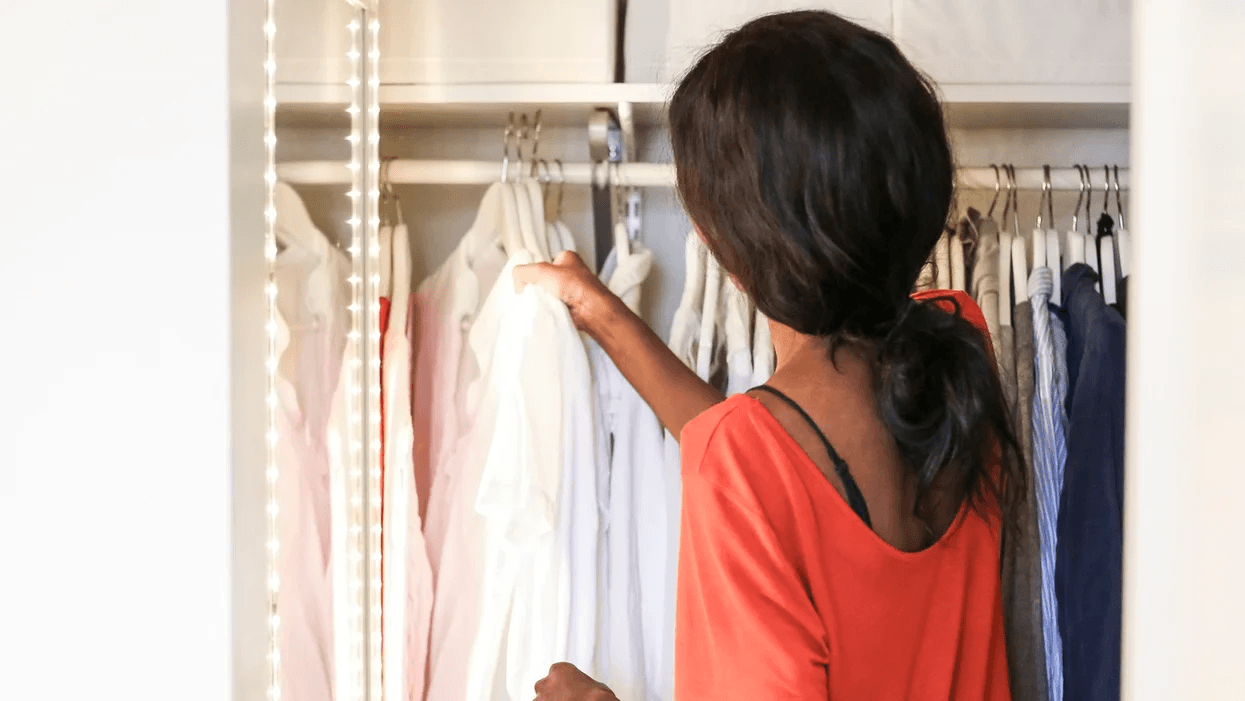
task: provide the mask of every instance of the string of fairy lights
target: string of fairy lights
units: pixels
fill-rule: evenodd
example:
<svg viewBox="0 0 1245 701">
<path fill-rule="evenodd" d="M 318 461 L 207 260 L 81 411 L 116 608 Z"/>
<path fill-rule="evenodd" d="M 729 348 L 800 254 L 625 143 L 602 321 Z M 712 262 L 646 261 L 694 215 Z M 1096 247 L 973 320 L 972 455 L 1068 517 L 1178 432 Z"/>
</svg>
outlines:
<svg viewBox="0 0 1245 701">
<path fill-rule="evenodd" d="M 266 0 L 264 30 L 265 40 L 265 96 L 263 102 L 265 158 L 265 239 L 266 359 L 266 466 L 266 501 L 267 553 L 266 568 L 268 595 L 268 649 L 269 671 L 267 682 L 267 696 L 270 701 L 280 701 L 281 694 L 280 619 L 278 607 L 278 595 L 280 590 L 279 567 L 278 506 L 277 419 L 278 401 L 276 385 L 278 368 L 277 348 L 278 344 L 276 264 L 277 253 L 275 191 L 276 180 L 275 149 L 276 145 L 275 122 L 276 103 L 275 90 L 276 68 L 274 0 Z"/>
<path fill-rule="evenodd" d="M 350 244 L 350 324 L 344 356 L 350 435 L 348 452 L 347 501 L 349 630 L 336 633 L 349 636 L 351 653 L 348 660 L 337 659 L 336 673 L 349 680 L 347 695 L 351 700 L 380 699 L 381 687 L 381 529 L 380 408 L 379 137 L 379 23 L 370 2 L 347 0 L 356 10 L 347 26 L 350 36 L 349 129 L 351 187 Z M 277 249 L 276 170 L 276 95 L 275 0 L 266 0 L 264 25 L 265 51 L 264 142 L 265 146 L 266 376 L 266 494 L 268 621 L 268 658 L 267 699 L 281 700 L 280 562 L 278 432 L 278 322 L 276 268 Z M 363 659 L 366 653 L 371 676 L 365 679 Z M 364 591 L 365 576 L 371 585 Z"/>
</svg>

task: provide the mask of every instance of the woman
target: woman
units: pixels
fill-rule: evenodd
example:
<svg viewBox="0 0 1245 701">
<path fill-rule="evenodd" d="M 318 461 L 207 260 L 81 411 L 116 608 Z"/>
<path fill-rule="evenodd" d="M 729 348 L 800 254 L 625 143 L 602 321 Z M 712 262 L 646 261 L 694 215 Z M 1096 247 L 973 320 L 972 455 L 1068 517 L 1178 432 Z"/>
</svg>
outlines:
<svg viewBox="0 0 1245 701">
<path fill-rule="evenodd" d="M 700 59 L 681 82 L 670 103 L 670 126 L 679 192 L 701 238 L 731 276 L 770 320 L 778 367 L 768 385 L 727 399 L 696 376 L 573 255 L 515 270 L 518 284 L 537 283 L 565 300 L 577 324 L 601 344 L 667 427 L 681 438 L 683 491 L 675 650 L 676 699 L 1009 699 L 999 575 L 1000 531 L 1020 498 L 1023 475 L 979 309 L 962 292 L 909 297 L 922 266 L 944 228 L 952 203 L 953 163 L 939 102 L 931 85 L 886 38 L 827 12 L 795 12 L 761 17 L 732 32 Z M 537 686 L 539 700 L 613 699 L 611 692 L 568 665 L 556 665 Z"/>
</svg>

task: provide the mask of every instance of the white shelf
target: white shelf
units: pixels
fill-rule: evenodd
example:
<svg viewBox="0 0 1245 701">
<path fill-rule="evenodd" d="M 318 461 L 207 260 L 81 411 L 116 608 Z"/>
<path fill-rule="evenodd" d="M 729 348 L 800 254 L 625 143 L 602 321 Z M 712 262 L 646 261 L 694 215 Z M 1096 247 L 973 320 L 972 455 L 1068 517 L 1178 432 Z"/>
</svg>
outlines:
<svg viewBox="0 0 1245 701">
<path fill-rule="evenodd" d="M 553 126 L 586 126 L 589 114 L 598 107 L 615 107 L 622 102 L 631 102 L 639 127 L 663 125 L 665 106 L 673 85 L 628 83 L 582 84 L 539 83 L 535 84 L 381 85 L 380 92 L 382 126 L 398 127 L 453 126 L 504 126 L 510 112 L 532 114 L 541 109 L 543 124 Z M 959 128 L 1123 128 L 1129 125 L 1130 87 L 1125 85 L 971 85 L 941 85 L 951 126 Z M 278 124 L 296 126 L 347 125 L 345 111 L 349 98 L 349 87 L 342 85 L 278 84 Z"/>
<path fill-rule="evenodd" d="M 1038 85 L 1016 84 L 950 84 L 940 86 L 950 125 L 959 128 L 1125 128 L 1129 125 L 1131 87 L 1126 85 Z"/>
</svg>

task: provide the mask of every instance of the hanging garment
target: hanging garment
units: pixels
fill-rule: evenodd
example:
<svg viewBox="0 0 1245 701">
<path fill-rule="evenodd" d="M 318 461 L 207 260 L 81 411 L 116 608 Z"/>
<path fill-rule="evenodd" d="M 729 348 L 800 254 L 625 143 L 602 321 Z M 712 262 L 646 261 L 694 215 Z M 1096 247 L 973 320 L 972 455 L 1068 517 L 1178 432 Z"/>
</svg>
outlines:
<svg viewBox="0 0 1245 701">
<path fill-rule="evenodd" d="M 753 386 L 752 340 L 749 333 L 753 318 L 753 310 L 749 299 L 728 277 L 721 287 L 723 299 L 722 306 L 725 312 L 723 322 L 725 334 L 727 377 L 726 392 L 727 396 L 744 392 Z"/>
<path fill-rule="evenodd" d="M 418 347 L 415 361 L 413 407 L 414 437 L 414 472 L 431 565 L 435 574 L 438 563 L 448 503 L 449 482 L 435 486 L 436 477 L 454 467 L 446 462 L 459 438 L 471 422 L 472 416 L 464 407 L 465 389 L 477 376 L 479 371 L 465 341 L 480 305 L 494 285 L 506 258 L 498 244 L 498 230 L 507 225 L 497 213 L 502 192 L 494 185 L 484 196 L 477 219 L 445 262 L 420 285 L 414 297 L 415 323 Z M 443 498 L 434 499 L 434 491 Z"/>
<path fill-rule="evenodd" d="M 325 701 L 333 698 L 333 648 L 331 642 L 334 628 L 330 600 L 330 577 L 324 566 L 328 554 L 316 536 L 316 486 L 308 478 L 304 467 L 314 461 L 305 441 L 300 440 L 302 419 L 295 388 L 287 379 L 277 376 L 278 397 L 276 461 L 279 474 L 277 482 L 278 536 L 281 545 L 278 566 L 281 585 L 276 596 L 281 619 L 279 646 L 282 658 L 282 689 L 293 697 Z M 287 347 L 289 334 L 285 321 L 279 318 L 279 354 Z"/>
<path fill-rule="evenodd" d="M 400 223 L 392 233 L 392 315 L 384 326 L 382 351 L 384 436 L 382 441 L 387 457 L 383 485 L 383 611 L 384 689 L 387 698 L 422 699 L 425 686 L 428 639 L 433 597 L 432 578 L 419 515 L 413 465 L 413 427 L 410 409 L 411 342 L 408 336 L 410 325 L 407 314 L 410 306 L 410 253 L 407 228 Z"/>
<path fill-rule="evenodd" d="M 949 235 L 949 261 L 951 280 L 950 289 L 958 291 L 968 291 L 966 272 L 964 242 L 958 231 Z"/>
<path fill-rule="evenodd" d="M 1080 701 L 1117 701 L 1120 697 L 1122 554 L 1126 330 L 1123 318 L 1106 304 L 1094 288 L 1095 276 L 1086 265 L 1073 265 L 1063 274 L 1064 303 L 1068 316 L 1068 408 L 1067 459 L 1059 510 L 1055 582 L 1063 647 L 1064 699 Z"/>
<path fill-rule="evenodd" d="M 546 675 L 551 664 L 563 660 L 590 666 L 592 651 L 568 650 L 568 639 L 559 635 L 558 621 L 569 621 L 576 611 L 574 562 L 566 563 L 567 553 L 558 547 L 559 517 L 568 512 L 562 506 L 563 475 L 595 475 L 592 445 L 585 442 L 584 464 L 563 465 L 565 439 L 592 439 L 590 371 L 584 346 L 564 304 L 535 285 L 516 293 L 513 284 L 496 284 L 482 308 L 479 320 L 470 333 L 469 343 L 483 374 L 477 383 L 494 388 L 487 396 L 494 401 L 492 429 L 473 436 L 473 441 L 487 441 L 487 447 L 477 453 L 480 480 L 473 504 L 484 525 L 482 581 L 485 595 L 475 601 L 479 609 L 466 663 L 465 700 L 528 698 L 535 682 Z M 529 251 L 518 251 L 500 274 L 503 281 L 512 281 L 513 266 L 534 261 Z M 584 500 L 570 494 L 595 516 L 595 484 L 588 483 Z M 569 531 L 590 545 L 597 541 L 597 531 L 570 526 Z M 583 568 L 586 580 L 595 583 L 597 566 L 595 558 Z M 590 417 L 580 432 L 574 421 L 577 416 Z M 594 597 L 583 613 L 595 611 Z M 565 401 L 568 387 L 575 401 Z"/>
<path fill-rule="evenodd" d="M 697 352 L 696 347 L 699 336 L 701 311 L 705 292 L 706 270 L 708 252 L 698 235 L 693 231 L 685 238 L 685 268 L 684 287 L 680 302 L 673 316 L 671 332 L 669 338 L 669 348 L 690 368 L 696 369 Z"/>
<path fill-rule="evenodd" d="M 975 209 L 970 208 L 967 215 L 961 222 L 962 238 L 968 232 L 974 232 L 974 246 L 970 266 L 972 270 L 969 291 L 981 309 L 995 349 L 996 357 L 1001 357 L 1000 344 L 998 333 L 1001 322 L 999 315 L 1000 284 L 997 267 L 999 252 L 998 224 L 992 219 L 981 217 Z"/>
<path fill-rule="evenodd" d="M 349 595 L 346 538 L 346 485 L 352 462 L 347 447 L 349 428 L 346 401 L 348 368 L 342 362 L 349 316 L 349 262 L 314 225 L 300 197 L 289 185 L 277 182 L 274 201 L 278 239 L 287 245 L 276 259 L 277 302 L 280 319 L 289 335 L 278 359 L 278 376 L 284 379 L 284 389 L 279 389 L 278 454 L 284 456 L 279 467 L 279 489 L 298 487 L 301 496 L 296 506 L 288 497 L 277 513 L 283 543 L 299 544 L 282 550 L 278 609 L 289 618 L 282 637 L 283 683 L 310 699 L 328 699 L 345 689 L 350 653 L 342 642 L 348 635 L 334 635 L 334 630 L 346 630 Z"/>
<path fill-rule="evenodd" d="M 679 574 L 676 697 L 682 701 L 776 698 L 1007 699 L 1008 693 L 998 574 L 999 530 L 997 518 L 984 519 L 965 504 L 938 543 L 918 553 L 899 553 L 870 530 L 762 403 L 747 394 L 731 397 L 692 420 L 683 431 L 685 487 Z M 985 333 L 984 324 L 971 298 L 961 293 L 955 297 L 966 317 Z"/>
<path fill-rule="evenodd" d="M 668 699 L 661 691 L 666 658 L 673 653 L 667 622 L 674 612 L 666 609 L 667 591 L 676 574 L 668 569 L 667 545 L 677 522 L 671 522 L 666 507 L 667 482 L 663 473 L 663 433 L 657 417 L 599 346 L 589 343 L 600 404 L 601 440 L 606 449 L 608 487 L 606 517 L 603 527 L 605 547 L 605 606 L 599 638 L 600 677 L 621 699 Z M 638 291 L 652 266 L 652 253 L 632 242 L 633 251 L 618 261 L 617 248 L 611 253 L 602 271 L 610 289 L 636 311 L 639 305 Z"/>
<path fill-rule="evenodd" d="M 1005 542 L 1003 554 L 1004 606 L 1013 701 L 1045 701 L 1048 697 L 1048 684 L 1042 601 L 1041 547 L 1038 514 L 1038 488 L 1033 458 L 1032 425 L 1034 393 L 1034 340 L 1031 304 L 1026 298 L 1015 306 L 1014 319 L 1017 390 L 1016 438 L 1020 445 L 1027 475 L 1027 497 L 1019 515 L 1021 531 L 1020 538 Z"/>
<path fill-rule="evenodd" d="M 717 362 L 717 350 L 721 344 L 721 335 L 716 333 L 722 324 L 722 268 L 712 254 L 706 256 L 704 297 L 701 310 L 695 369 L 698 375 L 705 378 L 713 378 L 715 371 L 721 366 Z"/>
<path fill-rule="evenodd" d="M 701 326 L 701 313 L 704 303 L 708 253 L 698 234 L 694 230 L 685 238 L 685 272 L 684 287 L 680 302 L 674 313 L 668 346 L 689 369 L 697 370 L 698 345 Z M 665 491 L 666 523 L 679 524 L 681 508 L 681 485 L 680 454 L 678 437 L 665 430 L 663 470 L 666 486 Z M 676 573 L 678 561 L 679 528 L 672 527 L 668 529 L 666 544 L 666 586 L 663 609 L 668 612 L 675 611 L 676 593 Z M 663 656 L 660 683 L 650 690 L 656 697 L 667 701 L 673 698 L 674 680 L 673 649 L 669 647 Z M 674 641 L 674 615 L 666 615 L 663 636 L 665 640 Z M 702 375 L 700 379 L 708 381 L 707 375 Z"/>
<path fill-rule="evenodd" d="M 1066 362 L 1066 345 L 1059 323 L 1048 306 L 1053 287 L 1050 267 L 1035 267 L 1028 279 L 1035 341 L 1035 390 L 1033 404 L 1033 456 L 1037 493 L 1041 559 L 1043 634 L 1045 644 L 1049 694 L 1051 701 L 1062 701 L 1063 681 L 1061 635 L 1058 627 L 1055 582 L 1057 527 L 1057 515 L 1066 455 L 1066 433 L 1067 419 L 1065 411 L 1066 377 L 1058 368 Z"/>
<path fill-rule="evenodd" d="M 758 309 L 755 314 L 755 323 L 753 335 L 753 372 L 751 385 L 756 386 L 765 384 L 773 374 L 775 367 L 775 353 L 768 318 Z"/>
<path fill-rule="evenodd" d="M 952 290 L 951 251 L 949 234 L 944 231 L 936 243 L 934 250 L 934 265 L 935 287 L 939 290 Z"/>
<path fill-rule="evenodd" d="M 495 420 L 495 384 L 479 381 L 482 371 L 467 338 L 482 321 L 482 303 L 497 286 L 506 260 L 499 243 L 517 238 L 517 213 L 504 205 L 502 185 L 496 184 L 485 193 L 476 220 L 444 264 L 421 285 L 415 296 L 419 350 L 416 363 L 414 412 L 416 489 L 427 489 L 424 532 L 434 584 L 434 595 L 428 661 L 427 699 L 462 699 L 465 691 L 467 662 L 478 624 L 479 598 L 483 595 L 484 521 L 474 508 L 487 441 L 474 438 L 489 435 Z M 487 326 L 489 334 L 496 335 L 497 321 L 494 315 Z"/>
</svg>

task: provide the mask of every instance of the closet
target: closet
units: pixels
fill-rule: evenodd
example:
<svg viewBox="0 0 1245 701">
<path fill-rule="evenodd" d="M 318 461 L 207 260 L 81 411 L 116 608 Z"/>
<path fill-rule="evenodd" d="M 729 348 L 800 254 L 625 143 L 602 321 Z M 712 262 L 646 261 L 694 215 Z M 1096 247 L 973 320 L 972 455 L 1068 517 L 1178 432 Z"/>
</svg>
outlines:
<svg viewBox="0 0 1245 701">
<path fill-rule="evenodd" d="M 438 512 L 433 462 L 450 446 L 423 443 L 441 422 L 465 419 L 427 410 L 443 367 L 421 361 L 421 334 L 448 332 L 428 317 L 457 292 L 447 274 L 486 218 L 507 216 L 491 198 L 522 196 L 513 225 L 493 222 L 505 251 L 525 249 L 538 259 L 572 247 L 594 268 L 640 270 L 626 285 L 629 302 L 701 375 L 734 392 L 765 381 L 774 363 L 764 320 L 725 279 L 699 246 L 675 194 L 664 108 L 674 82 L 700 49 L 722 33 L 761 13 L 811 6 L 834 10 L 892 36 L 913 62 L 936 80 L 944 97 L 959 168 L 954 226 L 936 253 L 929 284 L 972 290 L 985 272 L 964 269 L 965 242 L 983 214 L 997 222 L 999 258 L 989 311 L 1002 327 L 1010 327 L 1015 303 L 1028 299 L 1028 269 L 1036 259 L 1095 263 L 1100 216 L 1122 229 L 1130 208 L 1130 3 L 1062 0 L 1031 7 L 993 0 L 908 1 L 644 0 L 551 3 L 426 0 L 389 0 L 373 5 L 335 0 L 277 0 L 276 167 L 282 226 L 296 212 L 304 231 L 316 230 L 328 256 L 342 257 L 341 292 L 363 295 L 341 299 L 344 366 L 358 367 L 359 408 L 363 471 L 333 502 L 353 518 L 335 513 L 335 556 L 351 563 L 331 581 L 334 632 L 323 638 L 337 663 L 330 698 L 401 699 L 518 698 L 523 658 L 511 649 L 493 687 L 439 686 L 436 656 L 463 642 L 451 632 L 438 639 L 437 605 L 508 572 L 515 591 L 538 584 L 514 578 L 526 570 L 506 560 L 461 561 L 457 515 Z M 614 451 L 597 483 L 601 507 L 575 523 L 602 536 L 591 548 L 604 563 L 614 547 L 641 551 L 657 541 L 660 561 L 635 580 L 616 584 L 655 603 L 635 629 L 648 648 L 624 636 L 610 655 L 584 657 L 616 690 L 635 680 L 637 697 L 669 700 L 673 602 L 661 583 L 671 579 L 677 543 L 678 483 L 660 470 L 636 475 L 614 492 L 608 466 L 617 463 L 620 439 L 639 456 L 621 459 L 629 465 L 677 465 L 677 448 L 603 355 L 590 342 L 568 356 L 595 379 L 591 391 L 636 413 L 627 428 L 581 426 Z M 436 350 L 456 362 L 475 350 L 469 328 L 491 294 L 483 284 L 457 344 Z M 663 503 L 634 527 L 641 492 Z M 1129 256 L 1112 231 L 1112 260 L 1101 265 L 1129 266 Z M 601 594 L 597 621 L 609 620 L 610 596 Z M 490 280 L 507 271 L 504 257 L 492 262 Z M 596 587 L 617 581 L 603 565 Z M 599 642 L 600 629 L 579 632 Z M 406 419 L 391 418 L 409 403 Z"/>
</svg>

